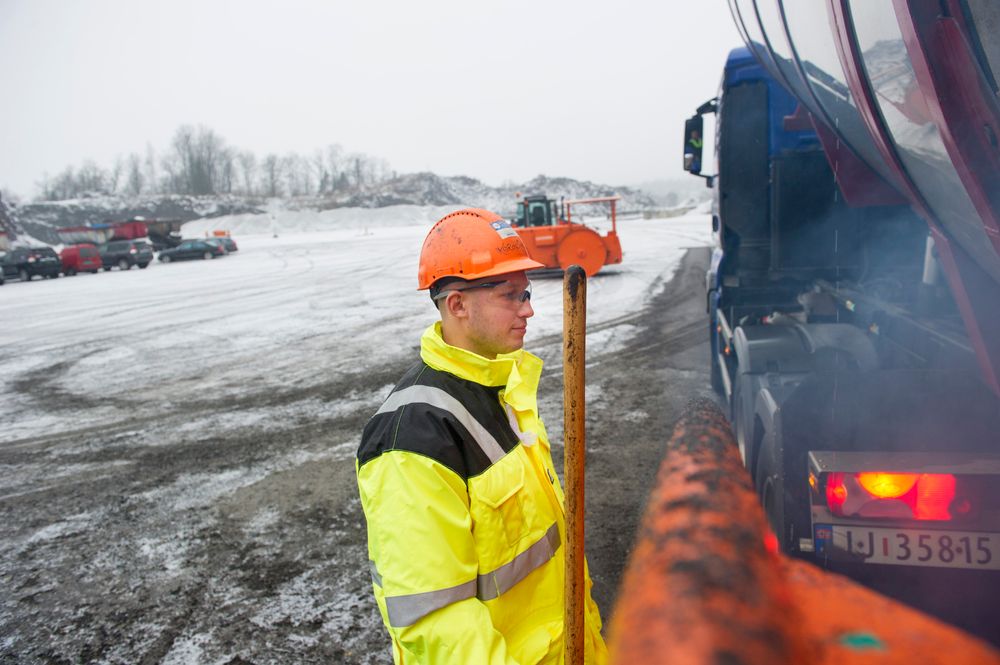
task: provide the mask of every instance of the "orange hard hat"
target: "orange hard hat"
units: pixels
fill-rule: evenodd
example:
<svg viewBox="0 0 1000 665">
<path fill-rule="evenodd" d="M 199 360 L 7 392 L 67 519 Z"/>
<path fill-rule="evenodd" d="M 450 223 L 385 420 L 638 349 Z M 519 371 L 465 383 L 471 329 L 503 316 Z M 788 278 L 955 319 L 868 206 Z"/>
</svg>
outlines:
<svg viewBox="0 0 1000 665">
<path fill-rule="evenodd" d="M 418 290 L 428 289 L 438 280 L 445 277 L 457 277 L 468 281 L 507 273 L 544 267 L 544 265 L 530 258 L 523 242 L 514 229 L 501 216 L 483 209 L 469 208 L 450 213 L 435 223 L 425 239 L 421 250 L 418 273 Z"/>
</svg>

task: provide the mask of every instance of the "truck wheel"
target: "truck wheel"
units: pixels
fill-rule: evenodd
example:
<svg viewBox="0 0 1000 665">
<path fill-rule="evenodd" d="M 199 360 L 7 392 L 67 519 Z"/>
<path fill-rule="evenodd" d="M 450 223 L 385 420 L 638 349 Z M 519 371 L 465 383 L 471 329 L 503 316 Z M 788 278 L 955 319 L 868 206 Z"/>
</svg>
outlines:
<svg viewBox="0 0 1000 665">
<path fill-rule="evenodd" d="M 117 264 L 120 270 L 125 271 L 129 270 L 131 268 L 131 264 L 124 258 L 119 260 Z"/>
<path fill-rule="evenodd" d="M 769 465 L 764 459 L 764 455 L 757 451 L 753 465 L 753 483 L 757 491 L 757 495 L 760 499 L 760 504 L 764 511 L 764 515 L 767 519 L 767 523 L 782 545 L 781 550 L 785 551 L 781 525 L 777 523 L 778 517 L 775 512 L 774 482 L 771 478 L 772 473 Z"/>
<path fill-rule="evenodd" d="M 168 263 L 172 261 L 171 256 L 167 255 L 163 255 L 161 254 L 159 258 L 159 260 L 163 263 Z"/>
<path fill-rule="evenodd" d="M 24 268 L 18 270 L 19 280 L 26 282 L 31 281 L 33 276 L 29 274 Z"/>
<path fill-rule="evenodd" d="M 771 529 L 778 538 L 779 544 L 782 552 L 788 552 L 784 544 L 783 529 L 781 525 L 777 522 L 778 518 L 776 512 L 774 484 L 772 480 L 764 473 L 762 478 L 757 479 L 759 483 L 758 492 L 767 522 Z"/>
<path fill-rule="evenodd" d="M 203 259 L 206 260 L 212 259 L 215 256 L 210 252 L 205 252 L 203 255 Z"/>
<path fill-rule="evenodd" d="M 713 296 L 710 308 L 709 327 L 710 349 L 710 367 L 711 387 L 717 394 L 721 395 L 725 394 L 721 373 L 724 370 L 719 361 L 719 355 L 721 339 L 721 335 L 718 330 L 717 306 L 714 302 L 718 299 Z"/>
<path fill-rule="evenodd" d="M 725 389 L 721 375 L 722 369 L 719 363 L 717 353 L 713 352 L 711 362 L 711 388 L 719 395 L 724 395 Z"/>
</svg>

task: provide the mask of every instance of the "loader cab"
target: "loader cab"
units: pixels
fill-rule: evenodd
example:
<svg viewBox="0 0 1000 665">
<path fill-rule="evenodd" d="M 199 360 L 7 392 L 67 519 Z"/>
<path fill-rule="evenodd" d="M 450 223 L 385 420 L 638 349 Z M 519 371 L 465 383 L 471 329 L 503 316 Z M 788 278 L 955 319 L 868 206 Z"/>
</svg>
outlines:
<svg viewBox="0 0 1000 665">
<path fill-rule="evenodd" d="M 544 195 L 525 196 L 518 202 L 514 226 L 523 228 L 551 226 L 558 223 L 560 217 L 557 201 L 548 198 Z"/>
</svg>

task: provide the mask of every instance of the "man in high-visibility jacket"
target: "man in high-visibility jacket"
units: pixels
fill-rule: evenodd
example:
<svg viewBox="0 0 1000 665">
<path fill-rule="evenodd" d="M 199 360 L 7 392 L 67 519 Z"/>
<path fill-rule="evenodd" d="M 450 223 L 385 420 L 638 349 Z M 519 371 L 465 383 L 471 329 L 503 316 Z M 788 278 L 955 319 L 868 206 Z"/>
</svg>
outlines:
<svg viewBox="0 0 1000 665">
<path fill-rule="evenodd" d="M 692 129 L 690 136 L 685 147 L 685 158 L 689 160 L 689 165 L 687 169 L 691 174 L 698 174 L 701 170 L 701 164 L 703 144 L 703 140 L 701 137 L 701 132 L 697 129 Z"/>
<path fill-rule="evenodd" d="M 563 663 L 564 528 L 563 493 L 552 462 L 548 437 L 538 414 L 536 396 L 542 361 L 522 348 L 528 319 L 533 315 L 527 270 L 544 266 L 530 259 L 519 236 L 501 217 L 481 209 L 465 209 L 444 217 L 429 231 L 420 255 L 418 289 L 428 289 L 442 319 L 422 333 L 420 361 L 406 373 L 365 427 L 357 459 L 357 478 L 368 530 L 368 548 L 375 598 L 391 639 L 395 663 L 476 664 Z M 585 653 L 588 665 L 606 662 L 599 612 L 591 597 L 587 578 Z"/>
</svg>

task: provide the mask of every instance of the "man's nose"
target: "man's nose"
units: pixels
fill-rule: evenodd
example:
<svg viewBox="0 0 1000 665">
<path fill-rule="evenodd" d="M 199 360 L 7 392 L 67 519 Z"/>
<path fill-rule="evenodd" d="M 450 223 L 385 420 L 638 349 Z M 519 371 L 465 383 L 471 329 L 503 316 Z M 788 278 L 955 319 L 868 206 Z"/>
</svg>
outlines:
<svg viewBox="0 0 1000 665">
<path fill-rule="evenodd" d="M 530 318 L 534 313 L 530 298 L 524 301 L 522 305 L 518 311 L 519 316 L 526 318 Z"/>
</svg>

